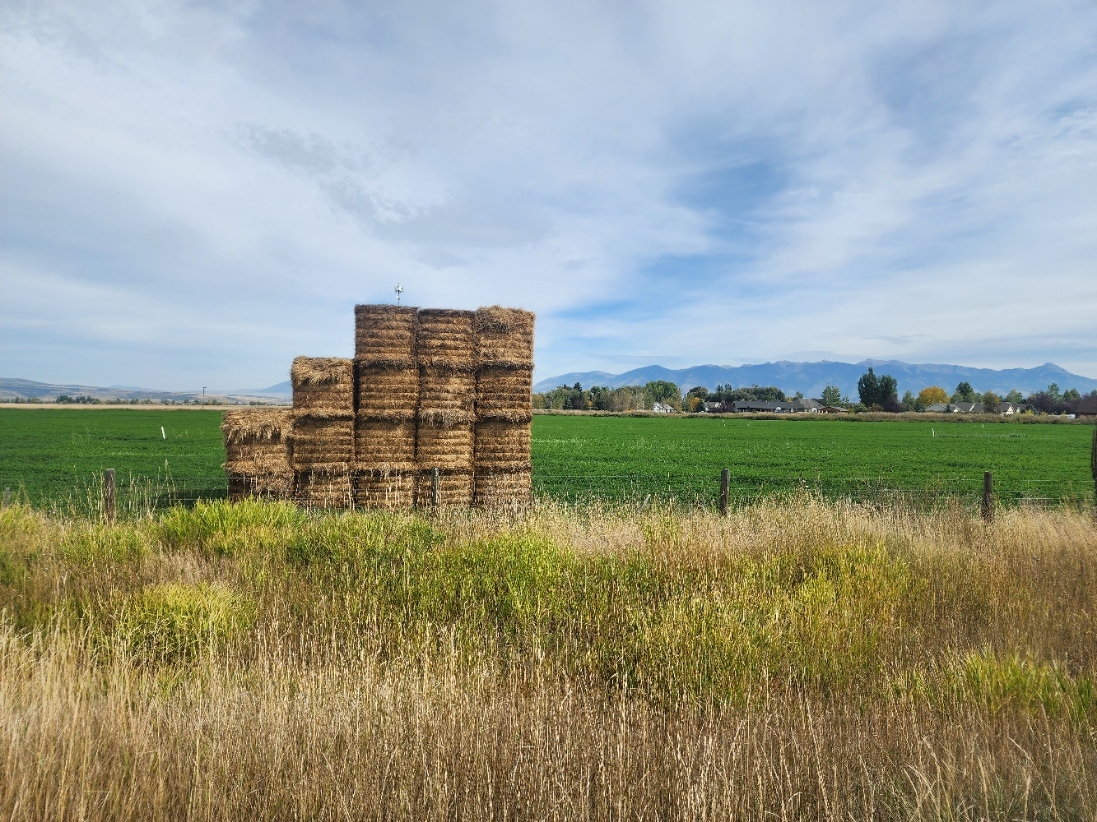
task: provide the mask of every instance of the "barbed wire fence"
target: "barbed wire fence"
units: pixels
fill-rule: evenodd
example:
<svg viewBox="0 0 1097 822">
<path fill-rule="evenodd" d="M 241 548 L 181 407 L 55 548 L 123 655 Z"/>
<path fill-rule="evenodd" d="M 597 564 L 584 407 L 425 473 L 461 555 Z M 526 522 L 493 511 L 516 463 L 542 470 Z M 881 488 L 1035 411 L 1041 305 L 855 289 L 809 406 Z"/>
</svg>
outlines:
<svg viewBox="0 0 1097 822">
<path fill-rule="evenodd" d="M 1018 507 L 1095 509 L 1094 484 L 1070 479 L 1013 479 L 995 488 L 989 475 L 939 475 L 919 484 L 898 484 L 890 477 L 810 477 L 802 475 L 736 476 L 730 472 L 723 488 L 720 475 L 669 473 L 557 474 L 534 470 L 532 478 L 533 499 L 573 506 L 616 504 L 633 506 L 664 505 L 715 510 L 745 506 L 767 499 L 793 499 L 807 495 L 818 499 L 924 511 L 960 505 L 992 517 L 994 509 Z M 4 487 L 3 507 L 18 502 L 58 514 L 106 518 L 132 518 L 179 506 L 190 507 L 200 501 L 227 499 L 230 493 L 226 474 L 179 478 L 163 474 L 151 476 L 107 471 L 76 481 L 66 493 L 47 495 L 30 493 L 21 477 L 0 477 L 0 487 Z M 352 483 L 347 490 L 347 504 L 354 505 Z M 309 499 L 287 497 L 305 506 Z"/>
</svg>

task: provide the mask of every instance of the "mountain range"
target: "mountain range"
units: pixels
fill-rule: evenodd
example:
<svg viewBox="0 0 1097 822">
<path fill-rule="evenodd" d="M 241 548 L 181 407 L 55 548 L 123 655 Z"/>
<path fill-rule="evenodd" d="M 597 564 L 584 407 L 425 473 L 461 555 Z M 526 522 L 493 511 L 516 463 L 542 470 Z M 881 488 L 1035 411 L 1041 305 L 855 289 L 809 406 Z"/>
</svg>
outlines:
<svg viewBox="0 0 1097 822">
<path fill-rule="evenodd" d="M 598 385 L 611 388 L 640 385 L 657 379 L 675 383 L 684 391 L 695 386 L 703 386 L 712 391 L 721 383 L 739 387 L 755 385 L 776 386 L 791 394 L 798 391 L 809 397 L 819 397 L 827 384 L 837 386 L 843 394 L 857 399 L 857 380 L 872 366 L 877 375 L 888 374 L 896 379 L 900 396 L 908 389 L 916 394 L 926 386 L 937 385 L 952 393 L 960 382 L 968 382 L 980 393 L 990 391 L 1003 395 L 1015 388 L 1026 395 L 1046 388 L 1054 383 L 1063 391 L 1073 388 L 1084 394 L 1097 389 L 1097 379 L 1076 375 L 1052 363 L 1035 367 L 996 370 L 947 364 L 912 364 L 899 361 L 867 359 L 859 363 L 782 361 L 738 366 L 701 365 L 682 369 L 672 369 L 653 365 L 618 374 L 599 371 L 567 373 L 541 380 L 534 387 L 534 392 L 544 392 L 562 385 L 573 386 L 577 381 L 585 388 Z"/>
<path fill-rule="evenodd" d="M 203 398 L 202 392 L 184 392 L 120 386 L 102 387 L 83 385 L 70 385 L 54 384 L 16 378 L 0 378 L 0 401 L 25 400 L 36 398 L 46 402 L 52 402 L 62 395 L 91 397 L 100 401 L 115 400 L 129 401 L 133 400 L 159 402 L 169 401 L 178 403 Z M 287 381 L 264 389 L 207 390 L 204 396 L 208 399 L 245 403 L 252 400 L 261 400 L 269 402 L 288 402 L 291 394 L 290 383 Z"/>
</svg>

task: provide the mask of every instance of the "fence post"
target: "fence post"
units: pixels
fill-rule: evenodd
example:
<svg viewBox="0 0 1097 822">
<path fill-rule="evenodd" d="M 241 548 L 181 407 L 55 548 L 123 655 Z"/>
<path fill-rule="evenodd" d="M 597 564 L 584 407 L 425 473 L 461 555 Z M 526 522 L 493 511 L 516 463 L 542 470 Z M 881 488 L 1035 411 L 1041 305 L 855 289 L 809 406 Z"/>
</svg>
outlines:
<svg viewBox="0 0 1097 822">
<path fill-rule="evenodd" d="M 729 489 L 730 471 L 727 467 L 721 470 L 720 489 L 720 499 L 719 503 L 721 516 L 727 517 L 729 497 Z"/>
<path fill-rule="evenodd" d="M 436 467 L 432 469 L 431 482 L 431 503 L 432 509 L 437 508 L 440 503 L 440 484 L 439 469 Z"/>
<path fill-rule="evenodd" d="M 981 511 L 983 520 L 988 523 L 992 522 L 994 517 L 993 498 L 993 473 L 988 471 L 984 473 L 982 508 Z"/>
<path fill-rule="evenodd" d="M 5 487 L 3 494 L 3 501 L 1 510 L 8 508 L 10 503 L 10 487 Z"/>
<path fill-rule="evenodd" d="M 1091 474 L 1094 481 L 1094 517 L 1097 521 L 1097 426 L 1095 426 L 1091 449 Z"/>
<path fill-rule="evenodd" d="M 115 469 L 105 469 L 104 474 L 103 497 L 103 506 L 105 522 L 109 525 L 113 525 L 115 520 L 115 502 L 116 494 Z"/>
</svg>

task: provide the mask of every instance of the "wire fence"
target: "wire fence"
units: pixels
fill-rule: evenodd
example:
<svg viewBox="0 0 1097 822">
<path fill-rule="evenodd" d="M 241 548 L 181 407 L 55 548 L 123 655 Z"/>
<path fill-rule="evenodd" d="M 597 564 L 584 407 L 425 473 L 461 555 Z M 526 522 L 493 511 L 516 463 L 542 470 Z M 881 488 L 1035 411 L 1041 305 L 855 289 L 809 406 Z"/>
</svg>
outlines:
<svg viewBox="0 0 1097 822">
<path fill-rule="evenodd" d="M 806 494 L 820 499 L 923 510 L 960 506 L 976 509 L 984 504 L 984 477 L 979 475 L 936 476 L 926 483 L 902 485 L 883 477 L 843 477 L 762 476 L 732 477 L 727 488 L 728 507 L 748 505 L 767 499 L 792 499 Z M 182 477 L 134 475 L 118 472 L 111 495 L 103 474 L 93 475 L 52 493 L 31 490 L 18 478 L 0 479 L 5 505 L 19 502 L 54 513 L 82 516 L 104 516 L 110 496 L 118 517 L 140 516 L 177 506 L 192 506 L 198 502 L 229 498 L 229 478 L 224 474 Z M 567 505 L 616 504 L 629 505 L 672 504 L 684 507 L 718 509 L 721 503 L 721 477 L 702 474 L 644 473 L 565 475 L 533 471 L 532 482 L 533 499 L 553 501 Z M 1069 479 L 1013 479 L 993 489 L 993 505 L 1004 507 L 1041 507 L 1094 508 L 1094 484 Z M 355 505 L 353 477 L 346 477 L 346 495 L 328 493 L 329 504 L 338 507 Z M 290 489 L 283 497 L 319 508 L 324 504 Z"/>
</svg>

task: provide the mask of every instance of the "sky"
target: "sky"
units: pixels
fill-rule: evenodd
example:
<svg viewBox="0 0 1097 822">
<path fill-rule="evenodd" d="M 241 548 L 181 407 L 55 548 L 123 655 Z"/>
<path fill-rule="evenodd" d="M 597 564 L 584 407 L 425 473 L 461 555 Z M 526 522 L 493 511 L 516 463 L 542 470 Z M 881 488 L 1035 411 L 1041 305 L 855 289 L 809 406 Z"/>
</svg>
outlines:
<svg viewBox="0 0 1097 822">
<path fill-rule="evenodd" d="M 0 0 L 0 376 L 66 383 L 174 389 L 263 387 L 285 380 L 294 356 L 353 356 L 353 305 L 392 301 L 399 282 L 405 304 L 432 307 L 522 306 L 537 312 L 536 379 L 573 371 L 807 360 L 893 359 L 998 368 L 1055 364 L 1097 377 L 1097 2 L 782 2 L 566 0 L 229 2 Z"/>
</svg>

